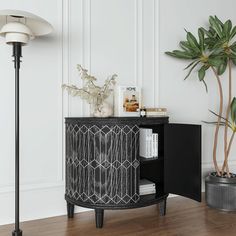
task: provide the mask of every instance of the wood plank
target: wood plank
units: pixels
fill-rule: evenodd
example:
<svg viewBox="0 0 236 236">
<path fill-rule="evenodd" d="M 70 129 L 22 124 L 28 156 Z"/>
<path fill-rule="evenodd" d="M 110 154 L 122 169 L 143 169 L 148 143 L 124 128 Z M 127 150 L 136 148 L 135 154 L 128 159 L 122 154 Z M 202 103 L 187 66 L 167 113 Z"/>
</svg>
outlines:
<svg viewBox="0 0 236 236">
<path fill-rule="evenodd" d="M 74 219 L 69 219 L 65 216 L 56 217 L 33 221 L 25 222 L 21 224 L 24 236 L 91 236 L 97 235 L 110 236 L 122 235 L 133 236 L 152 236 L 156 235 L 161 236 L 172 236 L 176 235 L 185 236 L 221 236 L 223 235 L 232 236 L 236 234 L 236 214 L 223 212 L 208 208 L 204 203 L 198 203 L 182 197 L 168 198 L 167 215 L 164 217 L 159 216 L 158 207 L 156 205 L 139 209 L 125 210 L 105 211 L 104 226 L 102 229 L 95 229 L 95 222 L 94 211 L 76 214 L 75 215 Z M 0 226 L 0 236 L 10 236 L 13 228 L 13 225 Z"/>
</svg>

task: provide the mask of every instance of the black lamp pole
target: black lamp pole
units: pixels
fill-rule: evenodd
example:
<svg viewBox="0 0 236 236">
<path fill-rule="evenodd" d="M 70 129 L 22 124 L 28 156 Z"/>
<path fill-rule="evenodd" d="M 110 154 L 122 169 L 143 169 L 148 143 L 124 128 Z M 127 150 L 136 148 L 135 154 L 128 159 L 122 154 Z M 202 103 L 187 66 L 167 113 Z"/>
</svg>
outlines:
<svg viewBox="0 0 236 236">
<path fill-rule="evenodd" d="M 19 79 L 20 63 L 20 59 L 22 56 L 22 44 L 19 42 L 14 42 L 13 45 L 13 53 L 15 73 L 15 230 L 12 232 L 12 236 L 22 236 L 22 231 L 20 230 L 19 209 L 19 203 L 20 183 L 20 170 L 19 149 Z"/>
<path fill-rule="evenodd" d="M 22 54 L 22 46 L 28 43 L 30 40 L 35 38 L 35 36 L 41 36 L 46 35 L 52 32 L 53 28 L 51 24 L 45 20 L 31 13 L 23 11 L 15 10 L 0 10 L 0 36 L 5 37 L 6 43 L 12 45 L 13 49 L 13 58 L 15 73 L 15 228 L 13 232 L 12 231 L 12 236 L 21 236 L 24 234 L 20 228 L 20 95 L 20 85 L 19 87 L 20 82 L 19 80 L 20 66 Z"/>
</svg>

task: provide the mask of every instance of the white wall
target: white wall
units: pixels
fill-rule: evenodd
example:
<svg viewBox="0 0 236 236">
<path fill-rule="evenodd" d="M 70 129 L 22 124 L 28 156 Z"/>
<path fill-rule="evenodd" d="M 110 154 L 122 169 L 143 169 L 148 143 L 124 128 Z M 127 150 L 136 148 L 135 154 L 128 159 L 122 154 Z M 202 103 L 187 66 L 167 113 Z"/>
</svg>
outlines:
<svg viewBox="0 0 236 236">
<path fill-rule="evenodd" d="M 88 106 L 78 98 L 72 98 L 62 94 L 61 83 L 74 83 L 81 85 L 76 68 L 76 63 L 81 63 L 102 81 L 110 74 L 117 73 L 121 84 L 136 84 L 145 87 L 145 93 L 151 91 L 152 95 L 146 97 L 146 104 L 154 105 L 154 90 L 158 85 L 155 65 L 157 57 L 154 49 L 158 44 L 154 41 L 157 27 L 157 20 L 154 16 L 155 10 L 159 7 L 151 0 L 146 1 L 136 0 L 101 0 L 97 1 L 93 0 L 29 1 L 11 1 L 1 0 L 0 9 L 20 9 L 32 12 L 45 18 L 55 27 L 55 31 L 47 40 L 39 39 L 31 42 L 29 46 L 23 48 L 23 59 L 21 74 L 21 202 L 21 219 L 26 220 L 62 214 L 66 212 L 64 197 L 64 174 L 63 165 L 64 153 L 63 128 L 64 116 L 85 116 L 89 114 Z M 0 96 L 1 110 L 0 159 L 0 224 L 13 223 L 14 215 L 14 196 L 13 191 L 14 173 L 14 81 L 13 66 L 11 62 L 11 48 L 1 40 L 0 54 L 1 74 L 1 91 Z M 147 78 L 144 84 L 142 77 Z"/>
<path fill-rule="evenodd" d="M 21 132 L 20 136 L 21 178 L 22 188 L 21 201 L 22 219 L 25 220 L 33 218 L 43 217 L 49 215 L 60 214 L 64 211 L 63 198 L 63 161 L 62 157 L 63 149 L 62 133 L 63 129 L 62 98 L 61 87 L 62 80 L 62 1 L 48 1 L 44 0 L 40 1 L 6 1 L 0 0 L 0 9 L 19 9 L 32 12 L 45 18 L 54 25 L 55 30 L 46 40 L 40 39 L 33 41 L 27 46 L 23 48 L 23 54 L 20 78 L 20 108 Z M 1 75 L 0 98 L 1 115 L 0 122 L 0 141 L 1 145 L 0 152 L 0 224 L 13 222 L 14 210 L 14 197 L 13 193 L 14 173 L 14 69 L 11 56 L 12 54 L 12 48 L 4 43 L 4 39 L 1 39 L 0 54 Z"/>
<path fill-rule="evenodd" d="M 0 0 L 0 8 L 5 9 L 9 8 L 20 9 L 32 12 L 43 17 L 53 24 L 55 31 L 47 40 L 40 39 L 31 42 L 29 46 L 23 48 L 23 59 L 21 74 L 21 181 L 22 185 L 21 200 L 21 212 L 22 220 L 26 220 L 65 214 L 63 161 L 64 157 L 63 124 L 65 116 L 85 116 L 89 114 L 88 106 L 78 98 L 72 98 L 62 93 L 60 87 L 62 83 L 74 83 L 81 85 L 76 68 L 76 64 L 80 63 L 101 80 L 114 73 L 118 73 L 120 84 L 135 84 L 143 87 L 144 103 L 148 106 L 164 106 L 169 109 L 171 122 L 192 122 L 197 123 L 210 117 L 206 109 L 216 107 L 215 81 L 209 73 L 209 94 L 205 93 L 204 89 L 194 76 L 187 81 L 183 83 L 184 73 L 182 69 L 186 64 L 163 55 L 164 51 L 176 48 L 178 41 L 184 37 L 183 27 L 194 31 L 198 25 L 206 24 L 207 18 L 210 14 L 216 14 L 224 18 L 231 18 L 236 24 L 236 17 L 234 13 L 235 4 L 233 0 L 227 0 L 228 4 L 219 0 L 197 1 L 181 0 L 177 1 L 165 0 L 160 1 L 160 15 L 159 11 L 159 1 L 153 0 L 53 0 L 49 1 L 5 0 Z M 1 77 L 0 96 L 1 115 L 0 120 L 0 225 L 13 222 L 14 212 L 13 198 L 14 168 L 14 81 L 13 66 L 11 60 L 11 48 L 1 41 L 0 52 Z M 211 167 L 210 161 L 212 145 L 212 129 L 203 125 L 203 169 Z"/>
</svg>

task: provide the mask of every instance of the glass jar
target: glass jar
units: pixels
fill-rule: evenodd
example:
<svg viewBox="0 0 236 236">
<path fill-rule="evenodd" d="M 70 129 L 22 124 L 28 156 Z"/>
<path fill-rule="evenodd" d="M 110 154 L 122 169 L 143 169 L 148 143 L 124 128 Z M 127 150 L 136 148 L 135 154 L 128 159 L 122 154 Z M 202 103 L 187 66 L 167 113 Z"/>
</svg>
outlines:
<svg viewBox="0 0 236 236">
<path fill-rule="evenodd" d="M 90 104 L 90 116 L 95 117 L 112 117 L 114 114 L 114 96 L 113 91 L 109 96 L 109 97 L 104 100 L 99 99 L 99 98 L 93 101 L 94 102 Z"/>
</svg>

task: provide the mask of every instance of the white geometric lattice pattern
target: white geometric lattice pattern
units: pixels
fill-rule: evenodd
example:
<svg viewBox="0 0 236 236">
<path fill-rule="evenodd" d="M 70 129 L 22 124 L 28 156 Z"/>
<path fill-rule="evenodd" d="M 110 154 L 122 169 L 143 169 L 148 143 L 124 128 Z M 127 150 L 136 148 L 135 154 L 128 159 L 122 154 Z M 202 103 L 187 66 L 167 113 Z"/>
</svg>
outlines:
<svg viewBox="0 0 236 236">
<path fill-rule="evenodd" d="M 139 165 L 138 155 L 139 149 L 139 127 L 135 125 L 91 125 L 67 124 L 66 129 L 66 195 L 71 198 L 77 201 L 87 202 L 95 204 L 123 204 L 134 203 L 139 200 L 139 188 L 137 180 Z"/>
</svg>

